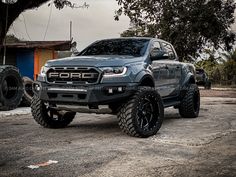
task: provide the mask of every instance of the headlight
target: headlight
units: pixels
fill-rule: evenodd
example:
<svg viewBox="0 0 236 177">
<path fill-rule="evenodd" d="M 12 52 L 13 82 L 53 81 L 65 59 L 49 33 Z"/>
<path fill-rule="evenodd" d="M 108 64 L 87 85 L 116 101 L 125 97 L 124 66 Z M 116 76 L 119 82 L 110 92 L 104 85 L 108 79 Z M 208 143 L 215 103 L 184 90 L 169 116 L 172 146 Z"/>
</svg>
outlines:
<svg viewBox="0 0 236 177">
<path fill-rule="evenodd" d="M 127 71 L 127 67 L 103 67 L 105 68 L 100 68 L 103 72 L 104 75 L 102 76 L 107 77 L 118 77 L 123 76 L 125 75 Z"/>
<path fill-rule="evenodd" d="M 42 77 L 46 77 L 46 74 L 49 69 L 47 66 L 43 66 L 41 69 L 40 74 Z"/>
</svg>

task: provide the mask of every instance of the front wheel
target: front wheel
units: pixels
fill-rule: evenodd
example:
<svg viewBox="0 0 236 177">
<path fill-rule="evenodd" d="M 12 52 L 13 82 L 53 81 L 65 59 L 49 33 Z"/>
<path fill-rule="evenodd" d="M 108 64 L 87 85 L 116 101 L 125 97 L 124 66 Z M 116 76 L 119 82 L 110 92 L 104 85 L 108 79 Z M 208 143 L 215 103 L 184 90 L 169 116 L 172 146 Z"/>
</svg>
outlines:
<svg viewBox="0 0 236 177">
<path fill-rule="evenodd" d="M 191 84 L 188 89 L 186 94 L 181 103 L 179 106 L 179 111 L 180 115 L 184 118 L 194 118 L 198 117 L 200 108 L 200 95 L 198 86 L 195 84 Z"/>
<path fill-rule="evenodd" d="M 32 115 L 36 122 L 42 126 L 46 128 L 63 128 L 70 124 L 74 118 L 76 114 L 77 113 L 71 112 L 63 112 L 53 109 L 48 106 L 41 100 L 40 100 L 38 96 L 34 95 L 33 99 L 32 100 L 31 107 Z"/>
<path fill-rule="evenodd" d="M 164 115 L 164 109 L 162 100 L 159 94 L 153 89 L 149 87 L 142 87 L 136 92 L 134 96 L 129 99 L 125 104 L 123 104 L 119 110 L 118 115 L 119 125 L 122 130 L 127 134 L 131 136 L 138 137 L 144 137 L 142 138 L 148 137 L 154 135 L 158 132 L 161 127 L 163 121 Z"/>
</svg>

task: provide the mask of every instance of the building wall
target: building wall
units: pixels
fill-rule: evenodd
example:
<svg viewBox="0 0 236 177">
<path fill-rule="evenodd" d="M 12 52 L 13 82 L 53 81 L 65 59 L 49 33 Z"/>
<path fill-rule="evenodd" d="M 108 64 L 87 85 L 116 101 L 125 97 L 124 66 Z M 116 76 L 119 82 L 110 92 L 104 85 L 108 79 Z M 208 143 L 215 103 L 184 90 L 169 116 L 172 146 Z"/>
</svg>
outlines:
<svg viewBox="0 0 236 177">
<path fill-rule="evenodd" d="M 55 52 L 54 50 L 46 49 L 36 49 L 34 53 L 34 79 L 36 79 L 38 74 L 40 73 L 41 67 L 45 65 L 45 64 L 48 60 L 56 58 Z"/>
<path fill-rule="evenodd" d="M 35 80 L 41 69 L 41 67 L 45 65 L 45 64 L 48 60 L 57 58 L 57 53 L 52 49 L 7 49 L 6 62 L 7 65 L 11 65 L 16 66 L 19 70 L 22 76 L 26 76 L 30 78 Z M 3 50 L 1 50 L 0 53 L 0 65 L 2 65 L 3 61 Z"/>
<path fill-rule="evenodd" d="M 26 76 L 32 79 L 34 79 L 34 49 L 25 49 L 23 50 L 19 50 L 17 53 L 16 66 L 18 67 L 19 71 L 22 76 Z"/>
<path fill-rule="evenodd" d="M 16 66 L 16 57 L 17 49 L 7 49 L 6 52 L 6 65 L 11 65 Z M 0 50 L 0 65 L 3 65 L 3 50 L 4 49 Z"/>
</svg>

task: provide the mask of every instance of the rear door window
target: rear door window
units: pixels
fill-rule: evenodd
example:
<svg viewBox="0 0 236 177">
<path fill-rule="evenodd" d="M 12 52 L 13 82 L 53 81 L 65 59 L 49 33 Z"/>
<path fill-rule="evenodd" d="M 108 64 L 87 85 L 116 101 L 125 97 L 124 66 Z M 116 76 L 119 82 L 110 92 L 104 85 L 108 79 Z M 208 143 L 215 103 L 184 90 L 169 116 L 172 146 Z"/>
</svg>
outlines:
<svg viewBox="0 0 236 177">
<path fill-rule="evenodd" d="M 162 43 L 162 44 L 164 51 L 168 53 L 170 61 L 171 60 L 177 59 L 176 58 L 176 56 L 172 46 L 170 44 L 166 43 Z"/>
</svg>

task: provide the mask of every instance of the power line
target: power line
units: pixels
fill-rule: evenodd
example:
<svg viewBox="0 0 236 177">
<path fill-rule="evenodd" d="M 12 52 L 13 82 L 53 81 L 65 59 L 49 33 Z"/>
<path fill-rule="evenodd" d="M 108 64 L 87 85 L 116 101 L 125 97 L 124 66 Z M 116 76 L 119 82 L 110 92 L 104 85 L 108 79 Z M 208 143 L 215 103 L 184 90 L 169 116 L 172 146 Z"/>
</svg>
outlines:
<svg viewBox="0 0 236 177">
<path fill-rule="evenodd" d="M 23 21 L 25 26 L 25 30 L 27 35 L 30 41 L 31 39 L 28 32 L 25 18 L 23 14 L 22 15 L 24 20 Z"/>
<path fill-rule="evenodd" d="M 51 19 L 52 14 L 52 10 L 53 4 L 52 3 L 54 2 L 51 2 L 50 4 L 51 8 L 50 6 L 50 12 L 47 24 L 44 36 L 43 40 L 45 40 L 48 30 Z"/>
</svg>

